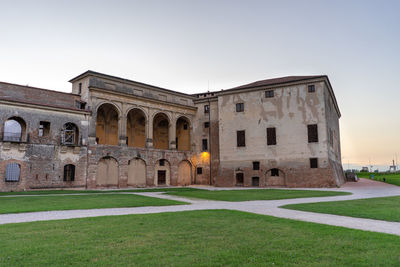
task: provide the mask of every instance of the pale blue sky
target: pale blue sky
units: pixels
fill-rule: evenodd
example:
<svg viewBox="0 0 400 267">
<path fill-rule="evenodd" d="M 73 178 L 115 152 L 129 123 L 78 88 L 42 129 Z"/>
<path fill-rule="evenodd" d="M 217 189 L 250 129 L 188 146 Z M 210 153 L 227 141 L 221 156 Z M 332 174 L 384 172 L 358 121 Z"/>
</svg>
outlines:
<svg viewBox="0 0 400 267">
<path fill-rule="evenodd" d="M 342 114 L 341 125 L 342 150 L 343 162 L 365 165 L 371 160 L 373 164 L 388 165 L 396 153 L 400 154 L 400 122 L 399 115 L 400 54 L 400 1 L 179 1 L 0 1 L 0 80 L 63 91 L 70 91 L 69 79 L 89 69 L 189 93 L 227 88 L 262 79 L 290 75 L 328 74 L 334 88 Z"/>
</svg>

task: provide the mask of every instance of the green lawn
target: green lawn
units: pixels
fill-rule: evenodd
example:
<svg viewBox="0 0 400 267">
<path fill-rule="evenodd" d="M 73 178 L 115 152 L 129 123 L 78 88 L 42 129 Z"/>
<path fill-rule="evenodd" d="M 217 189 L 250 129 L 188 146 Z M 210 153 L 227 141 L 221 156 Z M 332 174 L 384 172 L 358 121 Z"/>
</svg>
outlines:
<svg viewBox="0 0 400 267">
<path fill-rule="evenodd" d="M 0 266 L 130 266 L 134 265 L 145 266 L 320 266 L 400 266 L 400 260 L 400 240 L 398 236 L 303 222 L 241 212 L 240 211 L 192 211 L 186 212 L 102 217 L 42 222 L 0 225 Z"/>
<path fill-rule="evenodd" d="M 285 208 L 312 212 L 334 214 L 355 217 L 366 218 L 389 221 L 400 222 L 400 195 L 395 197 L 387 197 L 366 199 L 342 201 L 313 203 L 305 204 L 295 204 L 282 206 Z"/>
<path fill-rule="evenodd" d="M 381 181 L 383 182 L 383 179 L 384 177 L 386 181 L 384 182 L 395 185 L 400 186 L 400 173 L 386 173 L 388 174 L 382 173 L 377 173 L 359 172 L 361 173 L 357 173 L 357 176 L 361 178 L 370 178 L 370 174 L 374 176 L 374 180 Z"/>
<path fill-rule="evenodd" d="M 294 198 L 317 197 L 333 196 L 342 195 L 348 195 L 352 193 L 344 192 L 321 191 L 307 190 L 292 190 L 270 189 L 250 189 L 246 190 L 217 190 L 211 191 L 207 190 L 191 191 L 171 192 L 165 193 L 167 194 L 179 196 L 184 197 L 206 199 L 210 200 L 229 201 L 238 201 L 261 200 L 268 200 L 287 199 Z"/>
<path fill-rule="evenodd" d="M 203 189 L 199 189 L 187 187 L 179 187 L 175 188 L 171 187 L 173 188 L 157 188 L 135 189 L 113 190 L 36 190 L 28 191 L 6 192 L 0 192 L 0 196 L 5 195 L 37 195 L 60 194 L 72 194 L 89 193 L 89 194 L 93 193 L 97 194 L 102 193 L 127 192 L 157 192 L 180 191 L 196 191 L 201 190 Z"/>
<path fill-rule="evenodd" d="M 64 210 L 83 209 L 130 207 L 151 206 L 162 206 L 171 205 L 188 204 L 182 202 L 149 197 L 130 194 L 92 194 L 88 195 L 78 195 L 56 196 L 31 196 L 9 197 L 4 197 L 0 198 L 0 214 L 9 213 L 34 212 L 37 211 Z"/>
</svg>

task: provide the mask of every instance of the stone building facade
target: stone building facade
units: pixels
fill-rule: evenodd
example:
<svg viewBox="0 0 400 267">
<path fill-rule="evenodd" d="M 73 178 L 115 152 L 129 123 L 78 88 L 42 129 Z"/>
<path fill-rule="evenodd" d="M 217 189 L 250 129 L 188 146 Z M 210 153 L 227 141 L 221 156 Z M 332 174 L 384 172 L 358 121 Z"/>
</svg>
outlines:
<svg viewBox="0 0 400 267">
<path fill-rule="evenodd" d="M 340 113 L 328 76 L 296 76 L 265 80 L 226 90 L 190 95 L 138 82 L 91 71 L 87 71 L 71 80 L 72 94 L 0 82 L 0 191 L 57 188 L 120 188 L 199 184 L 221 186 L 273 186 L 302 187 L 339 186 L 345 182 L 341 164 L 339 126 Z"/>
</svg>

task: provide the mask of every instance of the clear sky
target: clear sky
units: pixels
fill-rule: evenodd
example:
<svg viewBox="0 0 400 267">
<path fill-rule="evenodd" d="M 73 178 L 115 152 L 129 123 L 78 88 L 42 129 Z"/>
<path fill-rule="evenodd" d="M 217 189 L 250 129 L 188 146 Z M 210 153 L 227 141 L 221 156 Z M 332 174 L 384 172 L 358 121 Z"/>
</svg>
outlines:
<svg viewBox="0 0 400 267">
<path fill-rule="evenodd" d="M 173 0 L 151 1 L 71 1 L 6 1 L 0 0 L 0 81 L 40 87 L 68 92 L 72 89 L 67 80 L 89 69 L 188 93 L 227 88 L 262 79 L 291 75 L 327 74 L 331 80 L 342 114 L 340 119 L 343 163 L 366 165 L 389 165 L 397 153 L 400 161 L 400 120 L 399 116 L 400 82 L 400 1 L 253 1 L 217 0 L 209 1 Z"/>
</svg>

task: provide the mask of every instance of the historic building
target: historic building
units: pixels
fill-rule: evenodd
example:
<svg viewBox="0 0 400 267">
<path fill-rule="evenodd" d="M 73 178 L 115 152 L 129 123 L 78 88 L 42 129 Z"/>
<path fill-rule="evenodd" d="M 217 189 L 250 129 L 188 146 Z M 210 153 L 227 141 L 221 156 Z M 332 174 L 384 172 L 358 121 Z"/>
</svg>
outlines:
<svg viewBox="0 0 400 267">
<path fill-rule="evenodd" d="M 200 184 L 220 186 L 257 186 L 324 187 L 339 186 L 345 182 L 341 163 L 339 129 L 340 112 L 328 76 L 294 76 L 264 80 L 230 89 L 191 95 L 91 71 L 87 71 L 71 80 L 72 94 L 0 82 L 0 191 L 53 188 L 117 188 Z"/>
</svg>

